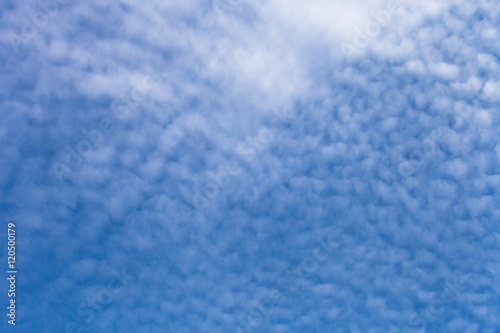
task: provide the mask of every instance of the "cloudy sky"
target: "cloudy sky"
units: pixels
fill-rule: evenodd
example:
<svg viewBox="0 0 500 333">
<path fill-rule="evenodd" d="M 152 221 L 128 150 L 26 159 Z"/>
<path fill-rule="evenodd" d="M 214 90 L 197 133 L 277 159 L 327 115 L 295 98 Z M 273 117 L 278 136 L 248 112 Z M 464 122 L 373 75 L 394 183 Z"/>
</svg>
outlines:
<svg viewBox="0 0 500 333">
<path fill-rule="evenodd" d="M 397 0 L 254 0 L 122 1 L 13 0 L 0 3 L 0 199 L 1 332 L 37 333 L 102 332 L 247 333 L 254 332 L 500 332 L 500 113 L 500 3 L 495 0 Z M 7 221 L 16 221 L 17 255 L 16 326 L 7 324 Z"/>
</svg>

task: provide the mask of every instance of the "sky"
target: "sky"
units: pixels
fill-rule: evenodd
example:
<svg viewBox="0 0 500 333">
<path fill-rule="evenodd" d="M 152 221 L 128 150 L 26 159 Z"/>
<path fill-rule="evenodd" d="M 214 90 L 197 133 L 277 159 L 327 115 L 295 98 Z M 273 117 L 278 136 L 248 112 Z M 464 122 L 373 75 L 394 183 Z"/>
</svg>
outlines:
<svg viewBox="0 0 500 333">
<path fill-rule="evenodd" d="M 0 3 L 0 267 L 0 332 L 29 333 L 172 332 L 176 333 L 381 332 L 500 332 L 500 114 L 500 2 L 493 0 L 390 1 L 380 0 L 255 0 L 121 1 L 9 0 Z M 7 224 L 14 220 L 16 232 L 16 325 L 8 324 Z"/>
</svg>

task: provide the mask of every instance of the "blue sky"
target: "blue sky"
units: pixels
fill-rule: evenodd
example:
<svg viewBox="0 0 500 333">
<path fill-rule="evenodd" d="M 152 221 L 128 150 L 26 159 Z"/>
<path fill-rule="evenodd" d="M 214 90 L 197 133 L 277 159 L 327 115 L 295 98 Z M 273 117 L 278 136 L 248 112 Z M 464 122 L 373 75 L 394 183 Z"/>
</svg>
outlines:
<svg viewBox="0 0 500 333">
<path fill-rule="evenodd" d="M 499 127 L 500 81 L 499 2 L 491 0 L 395 1 L 258 0 L 73 2 L 65 0 L 26 1 L 0 3 L 0 182 L 1 196 L 0 265 L 7 276 L 7 221 L 14 220 L 17 226 L 17 326 L 7 324 L 7 279 L 0 279 L 0 332 L 211 332 L 386 332 L 500 332 L 499 284 L 500 264 L 500 156 Z"/>
</svg>

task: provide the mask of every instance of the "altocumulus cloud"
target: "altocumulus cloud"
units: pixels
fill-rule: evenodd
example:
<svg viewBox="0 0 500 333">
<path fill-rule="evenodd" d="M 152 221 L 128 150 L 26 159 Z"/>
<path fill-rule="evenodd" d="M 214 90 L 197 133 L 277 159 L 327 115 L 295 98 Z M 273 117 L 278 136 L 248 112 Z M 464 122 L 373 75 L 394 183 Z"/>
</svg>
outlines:
<svg viewBox="0 0 500 333">
<path fill-rule="evenodd" d="M 18 222 L 18 323 L 12 328 L 4 317 L 0 322 L 1 332 L 497 332 L 500 326 L 499 287 L 500 150 L 498 109 L 500 101 L 499 25 L 500 3 L 492 0 L 396 1 L 265 1 L 227 0 L 86 2 L 24 0 L 0 4 L 1 82 L 0 160 L 1 220 Z M 201 210 L 192 200 L 215 179 L 223 185 Z M 290 118 L 273 128 L 276 110 L 290 110 Z M 220 172 L 239 171 L 227 181 Z M 1 280 L 0 290 L 7 290 L 7 280 Z M 1 251 L 0 262 L 6 262 L 6 251 Z"/>
</svg>

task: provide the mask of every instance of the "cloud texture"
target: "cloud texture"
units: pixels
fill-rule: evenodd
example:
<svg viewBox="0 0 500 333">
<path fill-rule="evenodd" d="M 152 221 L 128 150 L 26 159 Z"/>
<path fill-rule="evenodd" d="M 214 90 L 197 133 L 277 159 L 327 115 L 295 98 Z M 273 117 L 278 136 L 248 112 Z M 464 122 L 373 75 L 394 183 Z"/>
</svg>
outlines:
<svg viewBox="0 0 500 333">
<path fill-rule="evenodd" d="M 491 0 L 398 1 L 247 1 L 243 0 L 79 2 L 29 1 L 1 3 L 0 177 L 2 221 L 15 220 L 18 226 L 19 307 L 17 328 L 0 321 L 1 332 L 491 332 L 499 332 L 500 216 L 500 161 L 499 124 L 500 81 L 499 2 Z M 6 252 L 1 251 L 0 262 L 7 262 Z M 0 288 L 8 290 L 5 279 Z"/>
</svg>

